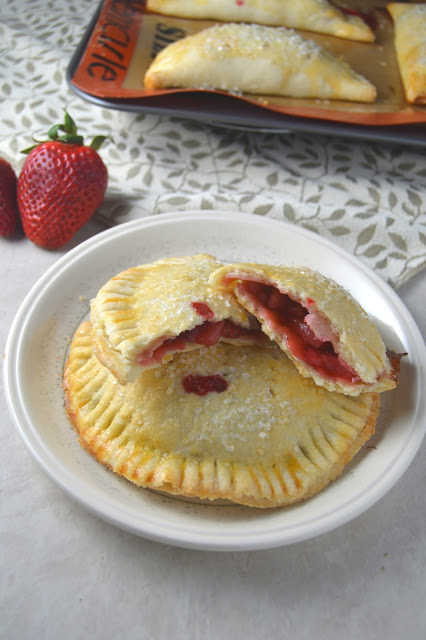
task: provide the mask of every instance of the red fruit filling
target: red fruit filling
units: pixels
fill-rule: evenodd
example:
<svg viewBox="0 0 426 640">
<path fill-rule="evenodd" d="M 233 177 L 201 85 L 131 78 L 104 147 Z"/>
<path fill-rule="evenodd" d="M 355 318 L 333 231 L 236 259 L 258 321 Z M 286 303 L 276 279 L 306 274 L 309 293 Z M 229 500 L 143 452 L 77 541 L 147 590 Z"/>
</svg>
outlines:
<svg viewBox="0 0 426 640">
<path fill-rule="evenodd" d="M 335 350 L 333 343 L 337 344 L 337 338 L 333 333 L 329 324 L 325 318 L 318 314 L 312 313 L 299 302 L 293 299 L 288 295 L 280 292 L 276 287 L 259 282 L 251 281 L 244 281 L 237 284 L 237 290 L 249 299 L 255 306 L 257 312 L 264 317 L 273 330 L 284 338 L 292 355 L 310 366 L 321 375 L 332 380 L 355 384 L 361 380 L 356 373 L 339 355 Z M 309 307 L 315 302 L 308 298 L 306 303 Z"/>
<path fill-rule="evenodd" d="M 192 302 L 191 305 L 197 313 L 199 315 L 203 318 L 203 319 L 208 320 L 212 319 L 214 317 L 214 313 L 206 303 L 202 302 Z"/>
<path fill-rule="evenodd" d="M 229 320 L 223 320 L 218 322 L 213 322 L 207 321 L 191 330 L 186 331 L 182 333 L 177 337 L 168 339 L 163 342 L 151 352 L 143 352 L 137 357 L 137 361 L 141 366 L 145 366 L 157 363 L 161 364 L 165 355 L 170 352 L 175 351 L 184 350 L 187 343 L 194 343 L 209 347 L 215 345 L 221 337 L 232 339 L 242 338 L 247 339 L 257 344 L 267 341 L 267 338 L 260 328 L 252 329 L 247 329 L 237 325 Z"/>
<path fill-rule="evenodd" d="M 214 392 L 221 393 L 228 388 L 228 383 L 224 377 L 219 374 L 207 375 L 206 376 L 195 374 L 189 374 L 183 378 L 182 382 L 185 392 L 189 393 L 193 393 L 200 396 L 206 395 L 210 392 Z"/>
</svg>

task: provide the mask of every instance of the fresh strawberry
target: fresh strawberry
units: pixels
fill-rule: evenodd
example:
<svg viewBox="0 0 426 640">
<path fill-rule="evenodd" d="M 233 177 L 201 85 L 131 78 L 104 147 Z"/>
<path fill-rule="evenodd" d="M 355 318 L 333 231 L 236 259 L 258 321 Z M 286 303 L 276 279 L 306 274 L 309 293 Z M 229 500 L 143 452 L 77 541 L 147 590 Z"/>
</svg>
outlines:
<svg viewBox="0 0 426 640">
<path fill-rule="evenodd" d="M 5 237 L 13 235 L 16 229 L 18 218 L 18 211 L 16 197 L 17 179 L 14 171 L 11 165 L 4 159 L 0 157 L 0 236 Z"/>
<path fill-rule="evenodd" d="M 77 135 L 77 127 L 69 114 L 65 113 L 64 124 L 53 126 L 48 133 L 49 140 L 41 142 L 23 152 L 29 154 L 19 175 L 17 191 L 18 205 L 24 231 L 27 237 L 36 244 L 47 249 L 56 249 L 68 242 L 75 234 L 92 216 L 103 201 L 107 185 L 108 176 L 106 168 L 97 151 L 104 140 L 104 136 L 96 136 L 89 147 L 84 145 L 82 136 Z"/>
</svg>

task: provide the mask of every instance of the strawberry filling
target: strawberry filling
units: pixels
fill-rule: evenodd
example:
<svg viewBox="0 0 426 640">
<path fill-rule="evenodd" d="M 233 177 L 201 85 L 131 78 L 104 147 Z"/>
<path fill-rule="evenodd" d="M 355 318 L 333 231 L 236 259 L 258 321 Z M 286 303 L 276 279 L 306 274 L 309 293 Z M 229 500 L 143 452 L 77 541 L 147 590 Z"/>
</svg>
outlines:
<svg viewBox="0 0 426 640">
<path fill-rule="evenodd" d="M 200 396 L 204 396 L 211 392 L 221 393 L 228 388 L 228 383 L 224 377 L 219 374 L 207 375 L 206 376 L 195 374 L 190 374 L 185 376 L 182 381 L 183 387 L 186 393 L 193 393 Z"/>
<path fill-rule="evenodd" d="M 215 345 L 221 338 L 234 339 L 243 338 L 257 344 L 267 341 L 267 338 L 259 328 L 253 329 L 247 329 L 238 325 L 227 319 L 217 322 L 206 321 L 190 330 L 184 332 L 174 338 L 166 339 L 151 352 L 144 351 L 137 357 L 137 361 L 141 366 L 145 366 L 157 363 L 161 364 L 165 355 L 170 352 L 181 351 L 185 349 L 187 343 L 194 343 L 208 347 Z"/>
<path fill-rule="evenodd" d="M 191 305 L 198 315 L 199 315 L 205 320 L 209 320 L 213 318 L 214 317 L 214 313 L 206 303 L 202 302 L 191 302 Z"/>
<path fill-rule="evenodd" d="M 338 340 L 326 319 L 321 314 L 316 314 L 288 295 L 279 291 L 276 287 L 259 282 L 248 280 L 237 283 L 237 290 L 252 302 L 256 310 L 266 321 L 275 332 L 285 339 L 288 348 L 292 355 L 313 368 L 317 372 L 324 377 L 337 381 L 354 384 L 360 381 L 359 375 L 337 354 L 337 346 Z M 314 304 L 314 300 L 308 299 L 305 304 L 309 307 Z"/>
</svg>

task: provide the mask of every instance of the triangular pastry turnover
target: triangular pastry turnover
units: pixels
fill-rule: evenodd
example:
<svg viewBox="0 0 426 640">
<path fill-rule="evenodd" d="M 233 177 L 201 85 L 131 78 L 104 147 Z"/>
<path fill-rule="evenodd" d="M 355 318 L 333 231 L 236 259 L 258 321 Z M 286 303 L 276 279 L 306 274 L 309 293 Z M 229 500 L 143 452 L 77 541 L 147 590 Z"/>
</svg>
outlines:
<svg viewBox="0 0 426 640">
<path fill-rule="evenodd" d="M 174 353 L 191 350 L 215 344 L 218 340 L 236 343 L 264 343 L 269 340 L 261 330 L 258 321 L 241 306 L 232 294 L 211 287 L 208 283 L 209 276 L 222 264 L 209 255 L 200 255 L 165 259 L 131 268 L 114 277 L 102 287 L 91 304 L 94 348 L 99 359 L 116 377 L 122 385 L 135 379 L 144 369 L 156 367 L 172 358 Z"/>
<path fill-rule="evenodd" d="M 158 368 L 145 370 L 135 382 L 122 387 L 94 354 L 90 323 L 86 321 L 77 331 L 71 346 L 64 379 L 66 410 L 83 446 L 99 461 L 137 485 L 179 495 L 213 500 L 222 499 L 253 507 L 276 507 L 301 500 L 314 494 L 339 475 L 361 446 L 373 434 L 379 409 L 379 394 L 368 393 L 355 397 L 329 392 L 301 376 L 291 362 L 278 347 L 233 346 L 225 343 L 184 353 Z"/>
<path fill-rule="evenodd" d="M 373 103 L 376 97 L 376 89 L 369 81 L 354 71 L 348 64 L 334 56 L 312 40 L 304 38 L 292 30 L 285 28 L 231 23 L 212 27 L 181 39 L 167 46 L 158 54 L 145 73 L 144 84 L 148 90 L 172 87 L 215 89 L 236 93 L 285 96 L 301 98 L 331 99 Z"/>
<path fill-rule="evenodd" d="M 390 3 L 387 8 L 392 17 L 394 24 L 394 41 L 398 65 L 404 88 L 407 102 L 421 104 L 426 104 L 426 4 Z"/>
<path fill-rule="evenodd" d="M 147 8 L 154 12 L 181 17 L 195 19 L 210 19 L 228 22 L 237 22 L 254 23 L 272 26 L 281 26 L 327 34 L 358 41 L 373 42 L 375 38 L 374 33 L 357 12 L 353 11 L 346 13 L 328 0 L 175 0 L 147 0 Z"/>
<path fill-rule="evenodd" d="M 227 292 L 233 292 L 238 302 L 260 321 L 263 331 L 285 351 L 302 375 L 310 377 L 318 384 L 330 390 L 355 395 L 368 391 L 382 392 L 393 388 L 397 385 L 396 375 L 399 370 L 399 356 L 390 354 L 372 320 L 355 299 L 342 287 L 334 281 L 311 269 L 245 263 L 228 265 L 218 269 L 210 278 L 211 285 Z"/>
</svg>

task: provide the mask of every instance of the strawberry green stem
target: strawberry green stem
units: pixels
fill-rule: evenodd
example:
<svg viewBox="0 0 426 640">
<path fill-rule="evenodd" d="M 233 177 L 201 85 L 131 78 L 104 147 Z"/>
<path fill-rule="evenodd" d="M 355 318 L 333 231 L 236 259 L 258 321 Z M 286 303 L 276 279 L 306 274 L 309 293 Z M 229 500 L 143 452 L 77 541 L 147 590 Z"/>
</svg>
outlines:
<svg viewBox="0 0 426 640">
<path fill-rule="evenodd" d="M 83 146 L 84 140 L 83 136 L 77 134 L 77 127 L 75 122 L 65 109 L 64 122 L 62 123 L 53 125 L 47 133 L 49 140 L 37 140 L 33 137 L 35 144 L 23 150 L 22 153 L 27 154 L 40 144 L 49 141 L 54 141 Z M 97 135 L 93 139 L 90 145 L 94 150 L 98 150 L 107 138 L 107 136 Z"/>
</svg>

